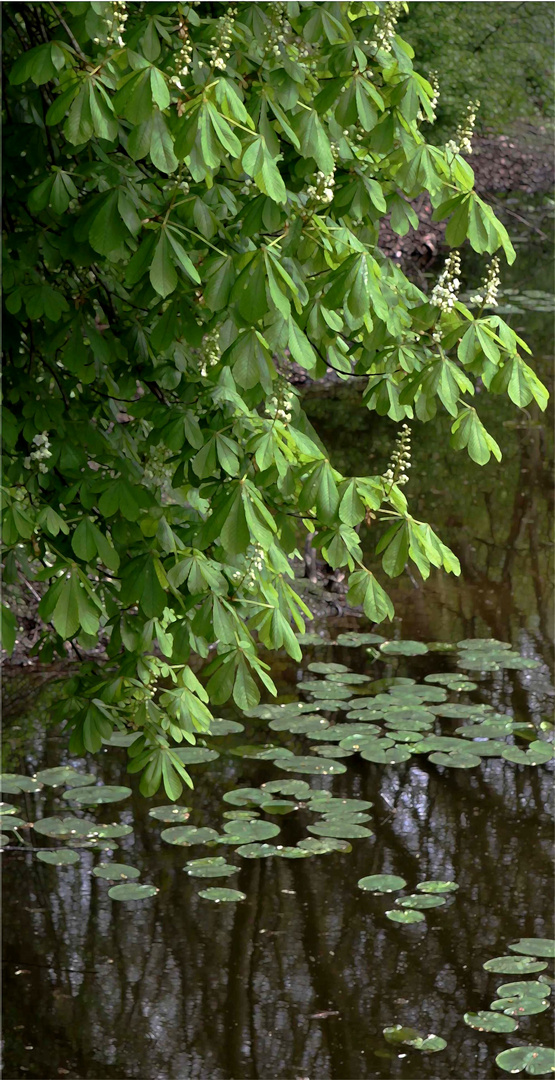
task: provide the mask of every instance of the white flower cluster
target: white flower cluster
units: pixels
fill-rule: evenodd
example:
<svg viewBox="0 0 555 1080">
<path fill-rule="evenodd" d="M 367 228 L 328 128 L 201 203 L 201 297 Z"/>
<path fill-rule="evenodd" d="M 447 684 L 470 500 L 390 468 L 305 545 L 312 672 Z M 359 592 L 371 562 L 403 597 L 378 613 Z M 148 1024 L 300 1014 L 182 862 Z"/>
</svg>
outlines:
<svg viewBox="0 0 555 1080">
<path fill-rule="evenodd" d="M 407 470 L 411 469 L 411 435 L 409 425 L 403 424 L 399 435 L 396 440 L 395 448 L 393 452 L 387 469 L 383 477 L 384 481 L 391 484 L 395 483 L 399 486 L 403 486 L 408 482 L 409 478 Z"/>
<path fill-rule="evenodd" d="M 295 396 L 285 381 L 277 392 L 269 398 L 266 404 L 266 414 L 275 419 L 280 420 L 285 423 L 290 423 L 292 416 L 292 407 Z"/>
<path fill-rule="evenodd" d="M 271 6 L 271 13 L 272 17 L 275 21 L 268 26 L 263 44 L 264 50 L 273 52 L 276 57 L 280 57 L 282 53 L 282 47 L 292 35 L 292 28 L 287 17 L 287 3 L 275 2 Z"/>
<path fill-rule="evenodd" d="M 373 29 L 373 37 L 369 42 L 370 46 L 375 49 L 382 49 L 387 52 L 391 51 L 393 39 L 395 35 L 397 22 L 402 6 L 402 2 L 387 2 L 377 19 Z"/>
<path fill-rule="evenodd" d="M 202 343 L 202 347 L 203 357 L 200 369 L 200 373 L 202 377 L 206 377 L 209 368 L 213 368 L 219 363 L 221 355 L 219 343 L 219 330 L 215 329 L 203 336 Z"/>
<path fill-rule="evenodd" d="M 482 283 L 482 292 L 471 296 L 468 300 L 471 304 L 496 307 L 498 302 L 497 298 L 499 290 L 500 280 L 499 272 L 500 262 L 499 257 L 495 256 L 491 261 L 488 268 L 486 276 Z"/>
<path fill-rule="evenodd" d="M 307 187 L 306 192 L 309 197 L 325 205 L 329 204 L 333 200 L 335 183 L 334 172 L 326 176 L 322 171 L 318 171 L 314 179 L 316 181 Z"/>
<path fill-rule="evenodd" d="M 45 462 L 52 456 L 49 448 L 50 444 L 47 431 L 40 434 L 36 434 L 33 438 L 33 444 L 37 447 L 29 456 L 24 459 L 24 467 L 31 470 L 33 462 L 38 463 L 39 472 L 44 473 L 48 472 L 48 467 Z"/>
<path fill-rule="evenodd" d="M 432 291 L 430 302 L 433 306 L 439 307 L 443 312 L 447 312 L 451 311 L 457 298 L 460 287 L 460 255 L 455 251 L 448 256 L 443 269 L 437 282 Z"/>
<path fill-rule="evenodd" d="M 233 580 L 243 585 L 244 589 L 249 589 L 256 585 L 257 581 L 257 575 L 264 569 L 265 563 L 265 554 L 264 549 L 261 544 L 257 543 L 253 545 L 249 544 L 246 553 L 246 570 L 235 570 L 232 575 Z"/>
<path fill-rule="evenodd" d="M 209 54 L 211 65 L 218 70 L 224 71 L 231 54 L 231 50 L 233 26 L 233 22 L 237 12 L 237 8 L 230 8 L 226 14 L 220 20 L 220 34 L 219 41 L 211 47 Z"/>
<path fill-rule="evenodd" d="M 429 73 L 428 80 L 432 88 L 433 95 L 429 102 L 432 113 L 432 118 L 430 119 L 420 110 L 418 114 L 418 119 L 434 123 L 437 115 L 437 107 L 439 102 L 440 92 L 439 80 L 437 71 L 434 70 Z"/>
<path fill-rule="evenodd" d="M 247 196 L 251 194 L 251 189 L 253 182 L 251 178 L 247 176 L 244 181 L 240 189 L 240 193 Z"/>
<path fill-rule="evenodd" d="M 471 142 L 475 126 L 477 111 L 480 105 L 479 99 L 475 101 L 470 101 L 467 107 L 466 115 L 462 122 L 458 126 L 454 139 L 448 141 L 445 146 L 445 150 L 455 154 L 465 153 L 472 154 L 472 147 Z"/>
<path fill-rule="evenodd" d="M 106 40 L 108 44 L 113 43 L 121 47 L 124 45 L 123 35 L 128 17 L 125 0 L 116 0 L 112 4 L 112 17 L 105 20 L 107 27 Z M 100 39 L 94 37 L 94 43 L 99 45 Z"/>
<path fill-rule="evenodd" d="M 181 80 L 189 75 L 192 58 L 193 48 L 186 25 L 182 24 L 179 31 L 179 36 L 182 41 L 182 45 L 173 58 L 175 65 L 176 73 L 170 80 L 180 89 L 184 89 Z"/>
</svg>

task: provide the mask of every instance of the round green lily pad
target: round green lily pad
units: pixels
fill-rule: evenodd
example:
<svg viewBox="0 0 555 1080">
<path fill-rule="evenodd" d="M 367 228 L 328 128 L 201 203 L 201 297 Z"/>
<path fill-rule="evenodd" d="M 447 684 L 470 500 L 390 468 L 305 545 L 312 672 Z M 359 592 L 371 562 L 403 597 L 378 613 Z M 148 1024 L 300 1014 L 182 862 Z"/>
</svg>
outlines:
<svg viewBox="0 0 555 1080">
<path fill-rule="evenodd" d="M 509 746 L 503 752 L 502 757 L 506 760 L 519 764 L 534 766 L 547 763 L 553 759 L 553 747 L 551 743 L 540 741 L 533 741 L 526 751 L 514 746 Z"/>
<path fill-rule="evenodd" d="M 517 1017 L 540 1014 L 548 1008 L 548 1001 L 540 998 L 536 995 L 532 994 L 527 997 L 517 997 L 499 998 L 490 1004 L 491 1009 L 513 1017 Z"/>
<path fill-rule="evenodd" d="M 85 786 L 67 791 L 63 794 L 62 798 L 76 802 L 80 805 L 97 805 L 119 801 L 128 798 L 132 793 L 130 787 L 123 786 L 99 785 L 97 786 Z"/>
<path fill-rule="evenodd" d="M 238 872 L 238 867 L 225 863 L 225 860 L 222 860 L 222 865 L 209 865 L 185 868 L 188 876 L 202 878 L 223 878 L 231 876 Z"/>
<path fill-rule="evenodd" d="M 266 797 L 263 791 L 258 788 L 253 788 L 245 787 L 230 790 L 222 795 L 225 802 L 235 806 L 247 806 L 250 804 L 260 804 L 265 801 Z"/>
<path fill-rule="evenodd" d="M 384 641 L 383 637 L 377 634 L 360 632 L 355 631 L 339 634 L 336 640 L 336 644 L 345 647 L 357 647 L 365 645 L 380 644 Z"/>
<path fill-rule="evenodd" d="M 205 844 L 219 839 L 217 832 L 213 829 L 208 827 L 197 827 L 184 825 L 166 829 L 161 832 L 161 838 L 171 844 L 179 846 L 190 846 L 194 844 Z"/>
<path fill-rule="evenodd" d="M 149 810 L 149 816 L 157 820 L 164 822 L 183 822 L 189 819 L 191 807 L 172 804 L 156 807 Z"/>
<path fill-rule="evenodd" d="M 0 802 L 0 816 L 8 815 L 12 815 L 16 813 L 18 809 L 17 807 L 13 805 L 8 803 Z"/>
<path fill-rule="evenodd" d="M 420 910 L 435 908 L 443 905 L 447 902 L 443 897 L 431 895 L 410 895 L 405 897 L 396 899 L 395 903 L 404 908 Z"/>
<path fill-rule="evenodd" d="M 540 981 L 549 978 L 541 975 L 538 981 L 517 981 L 503 984 L 497 988 L 496 992 L 499 998 L 515 998 L 522 997 L 526 998 L 533 995 L 542 999 L 551 995 L 551 988 L 548 983 Z"/>
<path fill-rule="evenodd" d="M 277 767 L 288 772 L 298 772 L 306 774 L 321 775 L 335 775 L 346 772 L 346 766 L 341 762 L 334 760 L 320 760 L 310 757 L 294 756 L 290 758 L 282 759 L 276 761 Z"/>
<path fill-rule="evenodd" d="M 19 827 L 24 827 L 29 823 L 24 819 L 20 817 L 11 815 L 5 815 L 0 818 L 0 830 L 5 831 L 10 831 Z"/>
<path fill-rule="evenodd" d="M 210 722 L 209 734 L 211 738 L 213 736 L 225 736 L 231 734 L 237 734 L 244 731 L 244 725 L 238 722 L 221 718 L 213 718 Z"/>
<path fill-rule="evenodd" d="M 555 958 L 555 940 L 546 938 L 521 938 L 515 943 L 508 946 L 511 951 L 515 953 L 538 957 Z"/>
<path fill-rule="evenodd" d="M 249 858 L 265 858 L 277 855 L 276 854 L 276 847 L 277 846 L 265 843 L 249 843 L 241 846 L 236 849 L 236 854 L 242 857 Z"/>
<path fill-rule="evenodd" d="M 238 890 L 216 887 L 212 887 L 205 890 L 200 891 L 198 895 L 204 899 L 210 900 L 216 902 L 238 902 L 246 899 L 246 895 Z"/>
<path fill-rule="evenodd" d="M 505 1050 L 496 1057 L 496 1064 L 505 1071 L 514 1074 L 524 1071 L 533 1076 L 539 1076 L 555 1072 L 555 1049 L 534 1045 L 528 1045 Z"/>
<path fill-rule="evenodd" d="M 458 890 L 459 885 L 453 881 L 429 880 L 417 884 L 416 887 L 417 891 L 424 893 L 437 894 L 442 894 L 452 892 Z"/>
<path fill-rule="evenodd" d="M 159 890 L 152 885 L 133 883 L 123 883 L 111 887 L 108 891 L 108 896 L 114 900 L 121 901 L 137 901 L 147 899 L 155 895 Z"/>
<path fill-rule="evenodd" d="M 38 850 L 36 853 L 38 859 L 43 862 L 52 865 L 72 865 L 79 862 L 79 856 L 76 851 L 62 849 L 58 851 L 46 851 Z"/>
<path fill-rule="evenodd" d="M 188 765 L 208 762 L 216 759 L 220 756 L 218 751 L 199 746 L 189 746 L 180 748 L 173 748 L 173 752 L 178 756 L 183 764 Z"/>
<path fill-rule="evenodd" d="M 265 797 L 274 794 L 291 795 L 296 798 L 300 799 L 304 799 L 309 796 L 312 790 L 307 782 L 300 780 L 293 780 L 279 779 L 264 783 L 261 787 L 262 793 L 267 793 Z"/>
<path fill-rule="evenodd" d="M 352 847 L 347 840 L 330 837 L 312 837 L 304 838 L 299 842 L 298 847 L 314 855 L 325 854 L 336 852 L 348 853 L 352 851 Z"/>
<path fill-rule="evenodd" d="M 361 757 L 365 760 L 373 763 L 382 764 L 397 764 L 409 760 L 411 756 L 410 751 L 401 746 L 393 746 L 387 749 L 383 749 L 380 747 L 374 747 L 366 746 L 361 752 Z"/>
<path fill-rule="evenodd" d="M 58 817 L 48 817 L 37 820 L 34 824 L 34 831 L 39 834 L 63 840 L 86 836 L 90 834 L 91 830 L 95 828 L 95 823 L 84 819 L 69 816 L 64 818 Z"/>
<path fill-rule="evenodd" d="M 19 794 L 23 792 L 35 793 L 41 790 L 43 785 L 40 781 L 34 778 L 19 774 L 11 773 L 2 773 L 0 776 L 0 792 L 7 794 Z"/>
<path fill-rule="evenodd" d="M 457 751 L 457 752 L 444 753 L 440 752 L 429 754 L 429 760 L 433 763 L 448 768 L 458 768 L 467 769 L 477 767 L 480 763 L 479 756 L 474 754 L 466 754 Z"/>
<path fill-rule="evenodd" d="M 259 820 L 235 820 L 224 825 L 224 833 L 234 838 L 231 842 L 237 841 L 242 844 L 269 839 L 279 834 L 280 830 L 278 825 L 271 822 Z M 218 836 L 218 843 L 226 842 L 226 837 Z"/>
<path fill-rule="evenodd" d="M 386 1041 L 393 1045 L 397 1044 L 408 1045 L 423 1052 L 437 1052 L 445 1048 L 447 1044 L 445 1040 L 435 1034 L 423 1035 L 415 1029 L 399 1025 L 383 1028 L 383 1033 Z"/>
<path fill-rule="evenodd" d="M 504 974 L 524 974 L 542 971 L 549 965 L 544 961 L 536 960 L 528 956 L 521 956 L 509 955 L 494 958 L 484 963 L 483 968 L 488 971 Z"/>
<path fill-rule="evenodd" d="M 406 639 L 408 640 L 392 640 L 383 642 L 380 646 L 380 651 L 388 655 L 405 655 L 410 656 L 427 654 L 429 647 L 422 642 Z"/>
<path fill-rule="evenodd" d="M 515 1020 L 510 1017 L 485 1010 L 481 1010 L 475 1013 L 469 1012 L 464 1014 L 464 1020 L 467 1025 L 479 1031 L 489 1031 L 502 1033 L 514 1031 L 518 1026 Z"/>
<path fill-rule="evenodd" d="M 362 825 L 350 822 L 349 820 L 338 817 L 332 820 L 308 826 L 308 831 L 315 836 L 324 837 L 330 837 L 346 839 L 363 838 L 371 837 L 374 832 Z"/>
<path fill-rule="evenodd" d="M 420 911 L 414 910 L 390 910 L 385 912 L 386 917 L 392 921 L 403 924 L 412 924 L 425 921 L 424 915 Z"/>
<path fill-rule="evenodd" d="M 55 767 L 39 771 L 36 775 L 36 779 L 44 784 L 55 787 L 63 785 L 74 787 L 89 785 L 93 784 L 97 778 L 93 774 L 85 773 L 80 773 L 72 767 L 68 766 Z"/>
<path fill-rule="evenodd" d="M 308 665 L 308 671 L 320 674 L 337 673 L 348 673 L 349 669 L 347 666 L 339 663 L 313 662 Z"/>
<path fill-rule="evenodd" d="M 140 877 L 140 870 L 130 865 L 115 862 L 113 863 L 101 863 L 92 870 L 93 875 L 104 880 L 117 881 L 131 880 Z"/>
<path fill-rule="evenodd" d="M 368 891 L 376 893 L 391 893 L 403 889 L 406 885 L 406 881 L 401 877 L 395 875 L 381 874 L 376 875 L 372 875 L 361 878 L 358 882 L 358 887 L 364 891 Z"/>
</svg>

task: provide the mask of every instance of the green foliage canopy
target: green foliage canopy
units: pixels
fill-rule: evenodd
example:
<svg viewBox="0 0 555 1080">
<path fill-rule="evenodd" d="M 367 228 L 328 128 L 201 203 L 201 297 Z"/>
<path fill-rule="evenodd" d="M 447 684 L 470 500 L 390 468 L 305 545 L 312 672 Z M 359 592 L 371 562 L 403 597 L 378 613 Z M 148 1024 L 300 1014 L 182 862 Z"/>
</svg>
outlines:
<svg viewBox="0 0 555 1080">
<path fill-rule="evenodd" d="M 290 358 L 318 379 L 328 367 L 366 379 L 363 402 L 380 416 L 431 423 L 440 404 L 452 417 L 452 444 L 481 464 L 500 452 L 472 404 L 476 379 L 524 407 L 534 398 L 544 407 L 545 391 L 518 351 L 527 347 L 498 316 L 472 312 L 457 300 L 448 311 L 433 305 L 378 248 L 379 221 L 389 212 L 400 235 L 416 223 L 409 199 L 427 190 L 453 247 L 468 241 L 477 252 L 514 254 L 506 229 L 473 190 L 473 172 L 462 157 L 425 143 L 419 125 L 432 116 L 430 84 L 412 69 L 412 48 L 394 32 L 398 5 L 368 3 L 128 4 L 118 3 L 25 4 L 6 8 L 5 56 L 11 81 L 5 99 L 5 244 L 4 566 L 8 584 L 39 583 L 44 631 L 37 651 L 44 661 L 64 651 L 64 641 L 87 650 L 103 639 L 109 663 L 84 662 L 68 684 L 64 706 L 73 752 L 96 751 L 113 733 L 140 732 L 130 747 L 130 772 L 142 772 L 141 790 L 149 796 L 163 783 L 172 800 L 190 780 L 178 747 L 210 727 L 211 709 L 232 697 L 241 710 L 258 704 L 261 685 L 276 690 L 256 643 L 301 657 L 297 637 L 310 613 L 294 586 L 291 559 L 308 530 L 330 565 L 349 570 L 349 599 L 377 623 L 394 615 L 384 586 L 364 567 L 357 529 L 371 511 L 389 526 L 380 542 L 385 574 L 399 575 L 410 558 L 426 578 L 432 565 L 458 574 L 458 561 L 427 524 L 413 519 L 397 476 L 342 476 L 331 464 L 286 377 Z M 4 642 L 10 649 L 18 627 L 4 607 Z M 190 663 L 205 658 L 202 684 Z"/>
</svg>

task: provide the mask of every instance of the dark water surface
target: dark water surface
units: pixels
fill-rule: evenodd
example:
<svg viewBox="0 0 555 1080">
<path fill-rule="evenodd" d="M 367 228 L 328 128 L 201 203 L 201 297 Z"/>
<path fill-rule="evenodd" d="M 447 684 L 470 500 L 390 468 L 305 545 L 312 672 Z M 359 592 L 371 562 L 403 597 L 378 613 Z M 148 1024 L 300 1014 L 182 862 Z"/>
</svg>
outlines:
<svg viewBox="0 0 555 1080">
<path fill-rule="evenodd" d="M 236 905 L 216 905 L 198 897 L 199 889 L 221 882 L 190 879 L 182 870 L 187 859 L 207 855 L 210 849 L 171 847 L 160 840 L 162 824 L 152 819 L 132 777 L 133 796 L 125 802 L 86 811 L 99 820 L 129 822 L 135 832 L 119 841 L 112 858 L 140 867 L 142 880 L 159 886 L 157 896 L 141 903 L 119 904 L 107 897 L 108 884 L 89 873 L 101 856 L 85 850 L 77 867 L 51 867 L 22 852 L 4 852 L 4 1015 L 5 1077 L 171 1080 L 357 1080 L 441 1078 L 485 1080 L 506 1075 L 494 1063 L 500 1050 L 527 1043 L 551 1045 L 551 1010 L 524 1018 L 513 1035 L 482 1034 L 463 1024 L 463 1013 L 488 1008 L 498 985 L 519 977 L 489 974 L 481 966 L 521 936 L 551 936 L 553 916 L 551 773 L 547 767 L 531 768 L 487 758 L 475 770 L 443 770 L 420 758 L 386 768 L 352 757 L 341 777 L 305 777 L 313 786 L 372 801 L 372 838 L 353 840 L 353 852 L 295 861 L 235 859 L 240 872 L 226 884 L 243 891 L 248 899 Z M 427 583 L 399 580 L 392 586 L 398 616 L 389 635 L 450 642 L 473 636 L 501 638 L 542 665 L 536 669 L 482 674 L 469 698 L 538 725 L 551 717 L 550 646 L 551 565 L 549 435 L 533 409 L 521 414 L 502 398 L 483 404 L 483 417 L 504 450 L 504 461 L 481 470 L 461 454 L 447 454 L 435 427 L 416 429 L 410 496 L 414 515 L 429 519 L 462 559 L 463 579 L 433 575 Z M 28 773 L 66 761 L 64 738 L 46 723 L 53 687 L 40 698 L 29 674 L 19 674 L 10 693 L 5 725 L 6 770 Z M 375 422 L 349 393 L 310 400 L 310 416 L 333 449 L 337 466 L 352 474 L 380 471 L 392 447 L 389 431 L 374 434 Z M 241 784 L 253 785 L 284 776 L 271 762 L 249 761 L 222 753 L 218 761 L 194 767 L 191 824 L 221 825 L 222 793 Z M 375 872 L 400 874 L 410 889 L 426 878 L 452 879 L 460 886 L 445 907 L 426 912 L 423 924 L 399 927 L 384 918 L 394 899 L 361 892 L 356 880 Z M 440 654 L 371 660 L 363 649 L 307 648 L 303 666 L 315 659 L 339 661 L 362 673 L 422 677 L 429 672 L 453 669 L 454 659 Z M 448 1047 L 437 1055 L 388 1046 L 381 1030 L 398 1022 L 444 1037 Z M 60 792 L 46 787 L 37 795 L 9 796 L 32 820 L 67 809 Z M 80 762 L 108 783 L 128 783 L 125 750 L 109 748 L 95 761 Z M 543 375 L 550 370 L 550 330 L 545 314 L 523 316 L 522 326 L 545 358 Z M 304 811 L 279 819 L 284 844 L 296 844 L 312 818 Z M 274 666 L 280 692 L 291 698 L 303 672 L 283 658 Z M 523 288 L 545 290 L 545 264 L 532 258 Z M 272 740 L 305 755 L 311 749 L 305 737 L 272 732 Z M 248 720 L 242 742 L 269 741 L 265 722 Z M 327 630 L 368 627 L 347 617 L 328 624 Z M 374 539 L 367 534 L 363 542 L 371 553 Z"/>
</svg>

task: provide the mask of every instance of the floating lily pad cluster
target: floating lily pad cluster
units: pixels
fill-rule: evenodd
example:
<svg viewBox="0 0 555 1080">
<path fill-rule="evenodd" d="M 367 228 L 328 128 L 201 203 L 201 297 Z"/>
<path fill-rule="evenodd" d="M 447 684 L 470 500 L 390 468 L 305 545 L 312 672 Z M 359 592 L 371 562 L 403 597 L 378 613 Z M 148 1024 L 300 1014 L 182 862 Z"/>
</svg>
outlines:
<svg viewBox="0 0 555 1080">
<path fill-rule="evenodd" d="M 306 739 L 313 744 L 311 755 L 294 752 L 283 746 L 251 747 L 253 757 L 271 759 L 284 772 L 330 776 L 344 773 L 347 767 L 343 759 L 355 753 L 373 764 L 393 765 L 408 761 L 415 755 L 426 755 L 431 763 L 444 768 L 469 769 L 478 768 L 483 758 L 499 757 L 517 764 L 536 765 L 547 763 L 554 756 L 551 742 L 528 737 L 535 732 L 531 725 L 515 722 L 509 714 L 495 712 L 491 705 L 447 699 L 449 695 L 476 690 L 478 685 L 456 671 L 428 674 L 420 685 L 410 678 L 392 677 L 371 681 L 367 674 L 351 672 L 346 665 L 334 662 L 312 662 L 297 689 L 311 700 L 258 706 L 247 715 L 268 721 L 270 730 Z M 417 655 L 428 650 L 422 642 L 381 642 L 380 651 L 393 655 Z M 509 646 L 501 642 L 477 639 L 476 650 L 488 655 L 493 648 L 501 664 L 503 657 L 514 658 Z M 456 720 L 463 723 L 452 733 L 444 734 L 440 726 Z M 515 737 L 529 740 L 522 746 L 510 744 L 507 740 Z M 469 651 L 467 641 L 459 643 L 464 662 Z"/>
<path fill-rule="evenodd" d="M 482 967 L 489 972 L 521 976 L 535 975 L 530 981 L 520 978 L 516 981 L 504 983 L 497 987 L 495 1000 L 491 1002 L 489 1009 L 464 1013 L 464 1020 L 467 1025 L 480 1032 L 511 1033 L 517 1030 L 519 1018 L 543 1013 L 548 1007 L 553 979 L 540 973 L 548 967 L 547 960 L 555 958 L 555 940 L 542 938 L 522 938 L 509 946 L 510 954 L 486 961 Z M 555 1050 L 538 1045 L 527 1045 L 509 1049 L 497 1055 L 496 1064 L 505 1071 L 514 1074 L 524 1071 L 533 1077 L 555 1072 Z"/>
<path fill-rule="evenodd" d="M 396 898 L 395 902 L 396 908 L 385 911 L 386 917 L 393 922 L 406 925 L 423 922 L 425 918 L 423 911 L 444 906 L 446 902 L 446 895 L 458 891 L 459 885 L 453 881 L 433 880 L 420 882 L 416 886 L 416 893 Z M 388 874 L 378 874 L 361 878 L 358 882 L 358 886 L 361 890 L 377 894 L 388 894 L 403 890 L 406 886 L 406 881 L 401 877 Z"/>
<path fill-rule="evenodd" d="M 232 847 L 240 858 L 253 859 L 273 857 L 295 859 L 351 850 L 350 840 L 367 838 L 373 835 L 367 824 L 372 803 L 361 799 L 333 797 L 329 792 L 311 788 L 307 781 L 296 779 L 268 781 L 259 788 L 247 787 L 232 789 L 223 795 L 224 804 L 237 808 L 223 813 L 224 822 L 221 833 L 209 826 L 178 825 L 162 830 L 161 837 L 166 843 L 187 848 L 198 845 Z M 279 842 L 281 827 L 277 822 L 261 819 L 261 813 L 280 819 L 295 811 L 318 819 L 306 825 L 309 834 L 292 846 Z M 240 869 L 221 856 L 216 856 L 189 860 L 184 868 L 190 877 L 229 877 Z M 206 899 L 221 900 L 242 899 L 243 895 L 229 896 L 219 895 L 211 889 L 198 894 Z M 152 816 L 168 820 L 170 808 L 164 808 L 164 813 L 153 812 Z"/>
<path fill-rule="evenodd" d="M 16 807 L 3 803 L 0 807 L 0 830 L 13 830 L 21 843 L 25 842 L 18 832 L 18 827 L 32 830 L 35 835 L 59 842 L 60 846 L 52 849 L 37 847 L 31 848 L 39 862 L 56 867 L 74 866 L 79 863 L 81 849 L 110 851 L 117 847 L 117 839 L 132 833 L 132 827 L 122 823 L 99 823 L 89 818 L 76 816 L 72 814 L 41 817 L 31 824 L 16 815 Z M 63 800 L 73 802 L 78 809 L 82 806 L 100 806 L 124 800 L 131 795 L 131 789 L 125 786 L 97 785 L 93 774 L 81 773 L 68 765 L 43 770 L 32 777 L 15 774 L 1 774 L 2 791 L 7 794 L 36 793 L 46 785 L 56 788 L 64 785 L 68 789 L 61 796 Z M 96 878 L 116 883 L 109 888 L 108 895 L 116 901 L 133 901 L 146 899 L 158 893 L 156 886 L 136 882 L 141 872 L 137 867 L 115 862 L 101 862 L 91 870 Z M 174 809 L 165 807 L 166 812 Z"/>
</svg>

